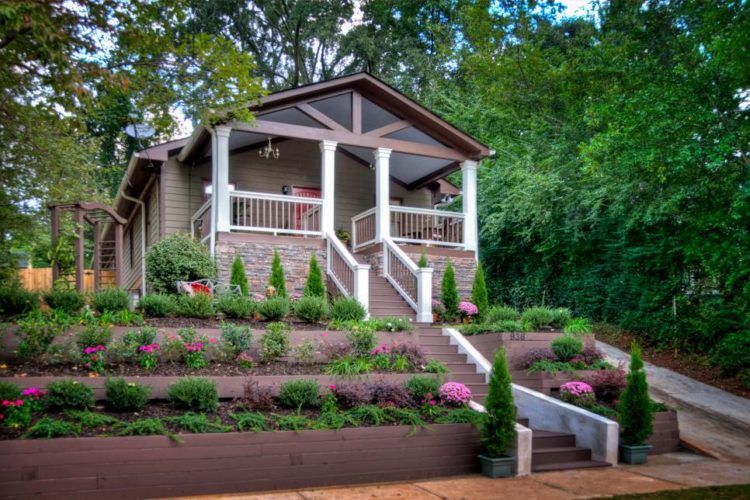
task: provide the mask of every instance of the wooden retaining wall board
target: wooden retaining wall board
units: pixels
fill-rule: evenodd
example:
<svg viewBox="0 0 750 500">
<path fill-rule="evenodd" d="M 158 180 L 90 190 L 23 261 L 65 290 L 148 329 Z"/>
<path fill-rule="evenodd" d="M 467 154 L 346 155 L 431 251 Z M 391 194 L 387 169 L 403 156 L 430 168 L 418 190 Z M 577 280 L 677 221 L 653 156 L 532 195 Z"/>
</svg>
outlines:
<svg viewBox="0 0 750 500">
<path fill-rule="evenodd" d="M 243 492 L 373 482 L 419 479 L 478 472 L 479 434 L 473 426 L 466 424 L 445 424 L 418 430 L 412 437 L 408 426 L 354 428 L 316 431 L 208 434 L 181 435 L 185 444 L 177 444 L 162 436 L 103 438 L 63 438 L 48 440 L 21 440 L 3 441 L 0 445 L 0 497 L 7 498 L 49 497 L 82 498 L 148 498 L 169 496 Z"/>
<path fill-rule="evenodd" d="M 668 453 L 676 451 L 680 448 L 680 443 L 678 421 L 678 416 L 677 412 L 669 411 L 659 412 L 654 414 L 653 429 L 653 433 L 647 441 L 653 447 L 649 454 L 659 454 Z"/>
</svg>

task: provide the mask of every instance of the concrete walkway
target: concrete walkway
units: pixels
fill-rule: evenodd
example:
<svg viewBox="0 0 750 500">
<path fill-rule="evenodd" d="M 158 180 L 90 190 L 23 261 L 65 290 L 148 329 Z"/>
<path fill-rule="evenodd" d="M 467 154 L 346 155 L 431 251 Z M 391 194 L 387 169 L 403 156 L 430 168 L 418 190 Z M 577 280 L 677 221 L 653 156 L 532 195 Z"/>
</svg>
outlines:
<svg viewBox="0 0 750 500">
<path fill-rule="evenodd" d="M 584 469 L 534 474 L 530 476 L 495 480 L 476 475 L 420 481 L 346 487 L 309 489 L 259 494 L 240 494 L 199 498 L 272 500 L 355 499 L 408 499 L 427 500 L 450 499 L 560 500 L 603 497 L 622 494 L 635 494 L 694 487 L 750 483 L 750 465 L 728 463 L 689 453 L 673 453 L 649 458 L 649 463 L 641 466 L 628 466 L 598 469 Z"/>
<path fill-rule="evenodd" d="M 677 409 L 681 438 L 686 444 L 700 451 L 722 460 L 750 463 L 750 400 L 736 396 L 727 392 L 700 382 L 670 370 L 645 363 L 651 395 L 655 399 Z M 597 341 L 597 346 L 612 363 L 629 362 L 629 354 L 602 342 Z"/>
</svg>

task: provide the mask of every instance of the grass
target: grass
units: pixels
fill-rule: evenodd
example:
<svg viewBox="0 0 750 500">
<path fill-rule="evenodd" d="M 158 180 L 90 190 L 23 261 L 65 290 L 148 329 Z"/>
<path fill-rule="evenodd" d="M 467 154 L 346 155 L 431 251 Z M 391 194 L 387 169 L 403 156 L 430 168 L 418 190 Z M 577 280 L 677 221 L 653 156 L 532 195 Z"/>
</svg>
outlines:
<svg viewBox="0 0 750 500">
<path fill-rule="evenodd" d="M 692 500 L 715 499 L 737 500 L 750 498 L 750 484 L 742 485 L 716 486 L 663 491 L 644 494 L 638 494 L 618 495 L 606 498 L 620 500 Z"/>
</svg>

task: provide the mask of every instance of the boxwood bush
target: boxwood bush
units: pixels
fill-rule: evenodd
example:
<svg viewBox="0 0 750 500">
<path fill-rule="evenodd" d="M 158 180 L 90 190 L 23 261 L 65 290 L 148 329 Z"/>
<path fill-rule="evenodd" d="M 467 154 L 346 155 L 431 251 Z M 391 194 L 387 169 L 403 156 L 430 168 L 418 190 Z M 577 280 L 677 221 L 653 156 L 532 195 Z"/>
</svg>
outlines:
<svg viewBox="0 0 750 500">
<path fill-rule="evenodd" d="M 39 303 L 39 299 L 36 293 L 23 289 L 19 283 L 2 283 L 0 286 L 0 316 L 15 316 L 25 314 L 38 308 Z"/>
<path fill-rule="evenodd" d="M 53 288 L 52 290 L 44 294 L 44 301 L 50 308 L 62 311 L 69 314 L 78 314 L 85 304 L 85 298 L 83 294 L 73 289 L 61 288 Z"/>
<path fill-rule="evenodd" d="M 578 338 L 568 333 L 553 340 L 549 346 L 559 361 L 567 362 L 579 355 L 583 352 L 583 342 Z"/>
<path fill-rule="evenodd" d="M 209 378 L 199 377 L 186 377 L 172 384 L 168 389 L 168 398 L 175 406 L 195 411 L 215 411 L 218 405 L 219 398 L 217 388 L 215 382 Z"/>
<path fill-rule="evenodd" d="M 294 304 L 294 312 L 296 317 L 301 320 L 308 323 L 317 323 L 326 318 L 329 314 L 329 309 L 327 301 L 324 297 L 311 295 L 302 297 Z"/>
<path fill-rule="evenodd" d="M 360 321 L 364 319 L 366 315 L 366 311 L 363 305 L 353 297 L 339 297 L 334 299 L 331 308 L 331 316 L 334 321 Z"/>
<path fill-rule="evenodd" d="M 45 407 L 53 410 L 76 409 L 85 409 L 94 406 L 94 392 L 89 386 L 73 380 L 61 380 L 51 382 L 46 386 L 47 392 L 43 399 Z"/>
<path fill-rule="evenodd" d="M 165 293 L 176 293 L 176 281 L 189 281 L 215 277 L 216 271 L 213 260 L 205 246 L 198 241 L 185 234 L 176 233 L 166 237 L 149 249 L 146 255 L 146 278 L 156 292 Z"/>
<path fill-rule="evenodd" d="M 126 290 L 118 288 L 106 288 L 92 294 L 91 304 L 94 310 L 101 313 L 108 312 L 117 312 L 129 309 L 130 299 L 128 292 Z"/>
<path fill-rule="evenodd" d="M 291 380 L 280 385 L 279 402 L 285 407 L 298 409 L 305 408 L 313 408 L 320 406 L 319 384 L 314 380 Z"/>
<path fill-rule="evenodd" d="M 178 308 L 177 302 L 175 296 L 166 294 L 149 294 L 140 298 L 137 308 L 147 317 L 167 317 L 176 313 Z"/>
<path fill-rule="evenodd" d="M 204 319 L 209 318 L 215 315 L 215 311 L 212 297 L 205 293 L 197 293 L 193 295 L 180 295 L 177 300 L 177 305 L 178 315 L 182 317 Z"/>
<path fill-rule="evenodd" d="M 107 405 L 116 411 L 122 411 L 137 410 L 142 408 L 148 403 L 151 391 L 149 386 L 144 385 L 133 382 L 128 382 L 121 378 L 113 378 L 105 380 L 105 386 L 107 401 Z"/>
<path fill-rule="evenodd" d="M 256 303 L 250 298 L 242 295 L 228 294 L 222 294 L 217 299 L 216 307 L 217 311 L 225 315 L 226 317 L 236 319 L 243 319 L 250 318 L 256 310 Z"/>
<path fill-rule="evenodd" d="M 258 304 L 258 313 L 265 319 L 271 321 L 278 321 L 287 317 L 290 310 L 290 302 L 286 297 L 278 296 L 270 297 L 266 299 Z"/>
</svg>

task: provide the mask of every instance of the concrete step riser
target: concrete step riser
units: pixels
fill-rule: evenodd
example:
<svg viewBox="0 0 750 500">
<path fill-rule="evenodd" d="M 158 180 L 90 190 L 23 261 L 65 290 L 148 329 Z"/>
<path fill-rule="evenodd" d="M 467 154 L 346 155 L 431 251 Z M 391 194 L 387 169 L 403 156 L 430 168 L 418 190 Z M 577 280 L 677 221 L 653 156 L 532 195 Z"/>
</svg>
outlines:
<svg viewBox="0 0 750 500">
<path fill-rule="evenodd" d="M 565 435 L 563 436 L 545 436 L 539 437 L 533 436 L 532 443 L 532 450 L 538 450 L 546 448 L 575 447 L 576 443 L 576 439 L 575 435 Z"/>
</svg>

